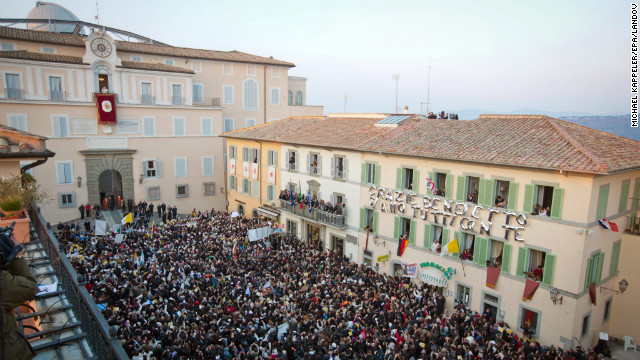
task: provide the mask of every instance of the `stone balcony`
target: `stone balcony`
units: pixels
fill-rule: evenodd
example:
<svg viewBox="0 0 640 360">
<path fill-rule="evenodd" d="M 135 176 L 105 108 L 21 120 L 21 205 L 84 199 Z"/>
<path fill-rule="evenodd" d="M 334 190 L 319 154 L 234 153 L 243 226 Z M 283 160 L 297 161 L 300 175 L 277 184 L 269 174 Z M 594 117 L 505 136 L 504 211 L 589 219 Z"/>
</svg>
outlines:
<svg viewBox="0 0 640 360">
<path fill-rule="evenodd" d="M 292 206 L 290 201 L 286 200 L 279 200 L 279 209 L 301 217 L 321 223 L 339 229 L 347 229 L 346 214 L 337 215 L 324 211 L 304 205 L 300 209 L 300 204 L 295 202 Z"/>
</svg>

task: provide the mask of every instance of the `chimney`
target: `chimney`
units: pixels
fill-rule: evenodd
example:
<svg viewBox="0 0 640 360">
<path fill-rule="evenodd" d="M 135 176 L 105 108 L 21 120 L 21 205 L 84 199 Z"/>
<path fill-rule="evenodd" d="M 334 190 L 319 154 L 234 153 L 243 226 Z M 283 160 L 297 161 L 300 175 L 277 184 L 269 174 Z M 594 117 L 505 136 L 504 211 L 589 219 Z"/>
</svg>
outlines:
<svg viewBox="0 0 640 360">
<path fill-rule="evenodd" d="M 404 114 L 408 114 L 409 112 L 409 107 L 405 105 L 404 110 Z"/>
</svg>

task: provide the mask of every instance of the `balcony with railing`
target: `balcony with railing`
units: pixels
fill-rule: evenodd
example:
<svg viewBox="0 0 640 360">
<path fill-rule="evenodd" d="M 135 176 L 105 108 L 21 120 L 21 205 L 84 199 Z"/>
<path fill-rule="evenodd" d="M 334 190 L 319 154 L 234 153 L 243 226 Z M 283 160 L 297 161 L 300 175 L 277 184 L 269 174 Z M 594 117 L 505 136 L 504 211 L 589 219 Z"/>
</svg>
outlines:
<svg viewBox="0 0 640 360">
<path fill-rule="evenodd" d="M 24 92 L 22 88 L 5 88 L 5 95 L 7 99 L 24 99 Z"/>
<path fill-rule="evenodd" d="M 155 99 L 153 95 L 143 94 L 141 96 L 141 104 L 153 104 L 155 103 Z"/>
<path fill-rule="evenodd" d="M 171 101 L 172 105 L 183 105 L 184 103 L 184 98 L 180 96 L 171 96 Z"/>
<path fill-rule="evenodd" d="M 221 106 L 221 99 L 219 98 L 201 97 L 195 96 L 192 98 L 192 102 L 193 106 Z"/>
<path fill-rule="evenodd" d="M 279 200 L 279 209 L 307 219 L 319 222 L 336 228 L 343 229 L 347 227 L 345 210 L 343 210 L 343 214 L 339 215 L 333 214 L 326 211 L 323 211 L 317 208 L 313 208 L 307 205 L 300 207 L 300 203 L 295 203 L 291 206 L 291 201 L 285 200 Z"/>
<path fill-rule="evenodd" d="M 66 93 L 67 92 L 58 90 L 59 91 L 52 90 L 49 94 L 49 99 L 52 101 L 61 102 L 66 101 Z"/>
</svg>

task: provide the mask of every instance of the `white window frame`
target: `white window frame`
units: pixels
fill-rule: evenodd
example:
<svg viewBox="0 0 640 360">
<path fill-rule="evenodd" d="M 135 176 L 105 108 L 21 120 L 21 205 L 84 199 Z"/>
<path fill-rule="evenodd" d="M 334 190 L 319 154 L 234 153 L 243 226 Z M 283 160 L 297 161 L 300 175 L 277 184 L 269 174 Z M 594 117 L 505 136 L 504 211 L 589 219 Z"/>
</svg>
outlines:
<svg viewBox="0 0 640 360">
<path fill-rule="evenodd" d="M 76 199 L 75 192 L 61 192 L 59 193 L 58 194 L 58 203 L 60 208 L 70 208 L 75 207 L 76 203 Z M 69 203 L 63 204 L 62 200 L 64 196 L 71 196 L 71 200 Z"/>
<path fill-rule="evenodd" d="M 245 118 L 245 127 L 251 127 L 256 125 L 257 123 L 257 122 L 256 118 Z M 254 123 L 252 124 L 254 125 L 250 125 L 250 122 Z"/>
<path fill-rule="evenodd" d="M 66 138 L 70 137 L 70 127 L 69 129 L 70 124 L 70 120 L 68 115 L 66 114 L 52 114 L 51 117 L 52 133 L 52 137 L 55 138 Z M 58 117 L 58 120 L 61 116 L 66 118 L 66 132 L 67 136 L 62 136 L 61 132 L 59 137 L 55 132 L 55 122 Z"/>
<path fill-rule="evenodd" d="M 28 121 L 27 114 L 25 113 L 7 113 L 7 125 L 23 131 L 28 132 Z M 14 126 L 11 124 L 12 116 L 15 120 L 15 118 L 19 118 L 18 121 L 22 123 L 24 128 L 20 127 Z"/>
<path fill-rule="evenodd" d="M 208 117 L 204 117 L 200 119 L 201 125 L 201 135 L 204 136 L 213 136 L 213 119 Z M 205 123 L 208 122 L 210 131 L 209 133 L 205 133 Z"/>
<path fill-rule="evenodd" d="M 234 71 L 233 66 L 233 64 L 231 64 L 223 63 L 222 70 L 223 75 L 233 75 Z"/>
<path fill-rule="evenodd" d="M 152 116 L 143 116 L 142 119 L 142 136 L 145 137 L 155 137 L 156 135 L 156 118 Z M 152 121 L 153 127 L 153 134 L 147 134 L 145 131 L 146 127 L 145 126 L 145 120 Z"/>
<path fill-rule="evenodd" d="M 143 61 L 143 57 L 140 55 L 131 55 L 130 57 L 130 61 L 141 62 Z"/>
<path fill-rule="evenodd" d="M 188 177 L 188 162 L 187 157 L 175 157 L 173 158 L 174 162 L 174 177 L 177 178 L 184 178 Z M 179 160 L 184 160 L 184 167 L 185 171 L 184 175 L 178 175 L 178 167 L 177 165 Z"/>
<path fill-rule="evenodd" d="M 234 85 L 223 85 L 223 104 L 234 104 Z M 231 89 L 230 95 L 231 95 L 229 100 L 226 95 L 227 91 L 225 90 L 230 89 Z"/>
<path fill-rule="evenodd" d="M 57 75 L 48 75 L 46 76 L 47 80 L 47 87 L 49 95 L 49 100 L 56 101 L 60 101 L 64 100 L 65 94 L 65 86 L 64 88 L 65 81 L 65 77 L 61 75 L 55 74 Z M 61 99 L 53 99 L 52 91 L 51 86 L 51 78 L 56 78 L 60 79 L 60 90 L 56 90 L 54 91 L 59 91 L 61 96 Z"/>
<path fill-rule="evenodd" d="M 146 81 L 140 81 L 140 103 L 143 104 L 149 105 L 154 104 L 155 100 L 154 99 L 154 91 L 153 93 L 154 88 L 154 84 L 152 81 L 148 81 L 144 80 Z M 144 94 L 142 90 L 144 84 L 149 84 L 150 93 L 148 94 Z M 143 98 L 144 96 L 148 96 L 150 97 L 150 101 L 148 102 L 144 102 Z"/>
<path fill-rule="evenodd" d="M 202 156 L 201 158 L 201 162 L 202 176 L 214 176 L 215 171 L 214 168 L 215 163 L 214 156 Z M 209 159 L 211 160 L 211 173 L 205 173 L 205 160 L 206 160 Z"/>
<path fill-rule="evenodd" d="M 270 90 L 270 104 L 273 105 L 280 105 L 280 88 L 278 87 L 271 87 Z M 274 99 L 274 91 L 278 91 L 275 97 Z"/>
<path fill-rule="evenodd" d="M 55 54 L 57 53 L 57 49 L 55 47 L 41 46 L 41 51 L 42 53 Z"/>
<path fill-rule="evenodd" d="M 247 65 L 247 76 L 256 76 L 257 74 L 256 66 L 254 65 Z"/>
<path fill-rule="evenodd" d="M 273 185 L 267 185 L 267 201 L 274 201 L 275 199 L 275 186 Z"/>
<path fill-rule="evenodd" d="M 171 104 L 174 105 L 185 105 L 185 94 L 184 96 L 185 91 L 184 87 L 182 83 L 170 83 L 170 94 Z M 174 104 L 175 100 L 174 99 L 174 91 L 173 93 L 174 86 L 179 86 L 180 88 L 180 103 L 178 104 Z"/>
<path fill-rule="evenodd" d="M 235 130 L 235 118 L 223 118 L 223 132 L 227 132 Z M 230 129 L 227 128 L 227 121 L 230 121 L 232 125 L 232 128 Z"/>
<path fill-rule="evenodd" d="M 173 136 L 179 137 L 183 137 L 186 136 L 186 118 L 184 117 L 174 117 L 172 118 L 173 126 Z M 181 135 L 178 126 L 181 119 L 182 120 L 182 124 Z"/>
<path fill-rule="evenodd" d="M 271 77 L 274 78 L 280 78 L 281 76 L 281 70 L 283 70 L 279 67 L 272 67 L 271 70 Z"/>
<path fill-rule="evenodd" d="M 175 60 L 173 59 L 165 59 L 167 58 L 163 59 L 163 64 L 171 66 L 175 66 Z"/>
<path fill-rule="evenodd" d="M 243 178 L 242 181 L 242 187 L 241 192 L 245 194 L 251 194 L 251 182 L 249 179 L 245 178 Z M 247 184 L 247 191 L 245 191 L 245 184 Z"/>
<path fill-rule="evenodd" d="M 204 84 L 202 83 L 192 83 L 192 101 L 195 103 L 203 103 L 204 101 Z M 195 98 L 195 91 L 193 91 L 195 87 L 199 87 L 200 89 L 200 98 L 198 99 Z M 198 100 L 200 101 L 195 101 Z"/>
<path fill-rule="evenodd" d="M 2 42 L 0 42 L 0 51 L 16 51 L 17 49 L 16 43 Z"/>
<path fill-rule="evenodd" d="M 242 93 L 242 102 L 243 110 L 248 111 L 258 111 L 260 106 L 260 100 L 259 102 L 260 95 L 260 91 L 258 82 L 254 79 L 251 78 L 247 79 L 243 82 Z M 255 83 L 255 88 L 256 92 L 255 101 L 256 99 L 255 107 L 250 107 L 247 105 L 248 101 L 248 99 L 245 92 L 245 87 L 248 85 L 246 84 L 251 83 Z"/>
<path fill-rule="evenodd" d="M 73 162 L 74 161 L 71 160 L 67 161 L 57 161 L 55 162 L 56 170 L 56 181 L 57 185 L 66 185 L 73 184 L 75 180 L 74 179 L 74 173 Z M 59 165 L 61 164 L 69 164 L 70 172 L 70 181 L 68 182 L 60 182 L 60 178 Z"/>
</svg>

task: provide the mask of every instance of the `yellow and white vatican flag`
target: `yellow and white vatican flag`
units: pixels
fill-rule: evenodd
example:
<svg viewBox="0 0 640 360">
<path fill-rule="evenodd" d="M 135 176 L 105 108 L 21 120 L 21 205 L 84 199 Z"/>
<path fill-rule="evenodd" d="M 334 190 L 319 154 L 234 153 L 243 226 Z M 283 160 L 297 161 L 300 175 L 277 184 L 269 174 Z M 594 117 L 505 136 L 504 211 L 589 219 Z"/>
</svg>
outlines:
<svg viewBox="0 0 640 360">
<path fill-rule="evenodd" d="M 133 221 L 133 218 L 131 213 L 129 213 L 124 217 L 122 218 L 121 223 L 121 224 L 125 224 L 130 223 Z"/>
<path fill-rule="evenodd" d="M 458 239 L 454 239 L 454 240 L 450 242 L 443 247 L 441 251 L 441 256 L 448 255 L 455 253 L 459 253 L 460 251 L 458 243 Z"/>
</svg>

